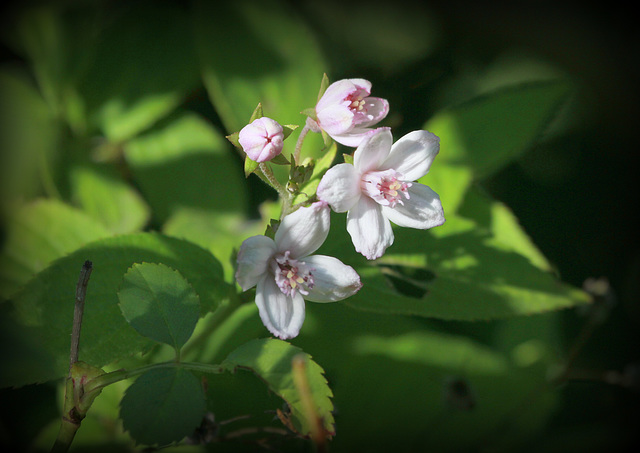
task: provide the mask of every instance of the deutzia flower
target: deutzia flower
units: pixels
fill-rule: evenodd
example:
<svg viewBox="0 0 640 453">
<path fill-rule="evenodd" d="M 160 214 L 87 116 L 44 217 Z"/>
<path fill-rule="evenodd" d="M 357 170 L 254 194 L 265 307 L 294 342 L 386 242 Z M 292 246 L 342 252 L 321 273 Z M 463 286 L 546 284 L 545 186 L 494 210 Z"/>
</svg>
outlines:
<svg viewBox="0 0 640 453">
<path fill-rule="evenodd" d="M 392 145 L 393 140 L 390 128 L 378 128 L 368 134 L 354 153 L 353 164 L 348 163 L 338 164 L 327 171 L 316 190 L 318 198 L 326 202 L 337 212 L 347 212 L 347 228 L 356 250 L 369 259 L 375 259 L 383 255 L 387 247 L 393 243 L 394 237 L 390 221 L 400 226 L 421 229 L 426 229 L 441 225 L 445 220 L 442 206 L 438 195 L 428 186 L 413 182 L 426 174 L 439 150 L 439 138 L 430 132 L 422 130 L 410 132 Z"/>
<path fill-rule="evenodd" d="M 267 117 L 261 117 L 246 126 L 239 132 L 238 141 L 249 158 L 257 162 L 264 162 L 272 159 L 282 152 L 284 139 L 283 127 L 279 123 L 272 119 Z"/>
<path fill-rule="evenodd" d="M 359 276 L 354 269 L 335 258 L 321 255 L 308 256 L 320 247 L 328 235 L 330 222 L 330 210 L 325 202 L 315 202 L 311 206 L 300 208 L 284 218 L 276 232 L 274 239 L 262 235 L 250 237 L 243 242 L 238 253 L 236 279 L 244 292 L 256 285 L 255 300 L 263 323 L 271 333 L 282 339 L 292 338 L 298 335 L 305 317 L 305 299 L 314 302 L 332 302 L 344 299 L 356 293 L 362 286 Z"/>
<path fill-rule="evenodd" d="M 370 126 L 374 125 L 386 117 L 389 110 L 388 100 L 370 96 L 372 83 L 363 79 L 345 79 L 333 83 L 326 90 L 317 103 L 315 110 L 317 121 L 311 118 L 307 118 L 307 125 L 313 132 L 319 132 L 323 130 L 337 142 L 349 147 L 357 147 L 366 133 L 371 130 Z"/>
</svg>

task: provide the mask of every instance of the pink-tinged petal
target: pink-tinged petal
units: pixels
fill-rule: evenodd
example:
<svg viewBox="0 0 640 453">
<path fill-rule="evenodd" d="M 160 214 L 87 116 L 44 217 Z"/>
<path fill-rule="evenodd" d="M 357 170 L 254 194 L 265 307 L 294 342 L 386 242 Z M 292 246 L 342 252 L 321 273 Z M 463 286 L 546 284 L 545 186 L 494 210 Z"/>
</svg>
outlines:
<svg viewBox="0 0 640 453">
<path fill-rule="evenodd" d="M 364 109 L 366 112 L 366 119 L 356 124 L 363 128 L 376 124 L 386 117 L 389 111 L 389 104 L 386 99 L 374 97 L 368 97 L 364 99 L 365 103 Z"/>
<path fill-rule="evenodd" d="M 417 183 L 413 183 L 408 189 L 410 197 L 402 205 L 398 203 L 392 208 L 386 206 L 382 206 L 382 214 L 392 222 L 399 226 L 420 229 L 427 229 L 442 225 L 445 221 L 442 205 L 438 194 L 429 187 L 425 185 Z"/>
<path fill-rule="evenodd" d="M 342 300 L 355 294 L 362 286 L 359 276 L 353 268 L 344 264 L 336 258 L 322 255 L 314 255 L 305 258 L 305 264 L 311 268 L 314 281 L 314 287 L 309 289 L 309 294 L 303 298 L 307 300 L 315 302 L 333 302 Z"/>
<path fill-rule="evenodd" d="M 236 273 L 236 280 L 241 287 L 243 292 L 256 285 L 261 278 L 267 273 L 271 257 L 276 253 L 276 247 L 275 243 L 271 238 L 264 236 L 254 236 L 246 239 L 242 244 L 238 252 L 237 259 L 238 266 Z"/>
<path fill-rule="evenodd" d="M 382 127 L 370 131 L 364 138 L 354 153 L 354 165 L 357 171 L 362 175 L 369 171 L 378 169 L 380 165 L 388 156 L 393 142 L 393 138 L 389 127 Z"/>
<path fill-rule="evenodd" d="M 328 170 L 323 177 L 320 182 L 317 189 L 317 198 L 329 204 L 335 212 L 346 212 L 358 201 L 361 195 L 360 180 L 360 176 L 356 171 L 353 165 L 346 163 L 336 165 Z"/>
<path fill-rule="evenodd" d="M 305 316 L 305 304 L 304 300 L 300 294 L 296 292 L 293 296 L 287 296 L 281 292 L 271 275 L 266 275 L 257 285 L 255 301 L 259 311 L 260 318 L 267 329 L 278 338 L 287 339 L 297 336 L 303 324 Z"/>
<path fill-rule="evenodd" d="M 275 241 L 278 252 L 282 253 L 289 251 L 291 257 L 295 259 L 302 258 L 314 252 L 320 247 L 327 237 L 330 226 L 330 211 L 328 205 L 323 201 L 313 203 L 308 207 L 303 207 L 286 216 L 282 221 L 275 235 Z"/>
<path fill-rule="evenodd" d="M 336 104 L 340 104 L 348 97 L 359 91 L 364 91 L 366 95 L 370 94 L 371 84 L 369 81 L 362 79 L 342 79 L 329 85 L 316 106 L 316 111 L 318 112 L 328 107 Z"/>
<path fill-rule="evenodd" d="M 347 230 L 351 237 L 356 250 L 370 260 L 378 258 L 383 255 L 387 247 L 393 243 L 394 237 L 390 222 L 383 216 L 379 205 L 370 198 L 363 196 L 359 201 L 347 214 Z"/>
<path fill-rule="evenodd" d="M 283 142 L 284 138 L 282 126 L 277 122 L 267 117 L 256 118 L 252 123 L 247 125 L 239 132 L 238 141 L 249 158 L 257 162 L 264 162 L 269 160 L 280 154 L 283 148 Z"/>
<path fill-rule="evenodd" d="M 432 133 L 424 130 L 410 132 L 394 143 L 387 158 L 381 165 L 380 170 L 393 169 L 402 174 L 405 181 L 414 181 L 422 177 L 429 172 L 430 167 L 439 151 L 439 137 Z"/>
<path fill-rule="evenodd" d="M 353 125 L 353 120 L 354 114 L 348 107 L 340 104 L 335 104 L 325 108 L 322 110 L 317 111 L 317 117 L 320 128 L 332 136 L 335 134 L 341 134 L 350 129 Z"/>
</svg>

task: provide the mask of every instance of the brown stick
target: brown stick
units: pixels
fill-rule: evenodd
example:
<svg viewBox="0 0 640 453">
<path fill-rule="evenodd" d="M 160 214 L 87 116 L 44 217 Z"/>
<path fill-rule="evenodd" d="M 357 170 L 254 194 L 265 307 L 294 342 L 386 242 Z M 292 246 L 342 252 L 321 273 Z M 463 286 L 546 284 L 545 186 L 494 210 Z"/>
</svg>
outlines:
<svg viewBox="0 0 640 453">
<path fill-rule="evenodd" d="M 72 327 L 70 357 L 70 374 L 71 372 L 71 368 L 78 360 L 80 333 L 82 322 L 85 298 L 87 289 L 88 281 L 92 271 L 92 262 L 88 260 L 83 264 L 76 288 L 73 325 Z"/>
</svg>

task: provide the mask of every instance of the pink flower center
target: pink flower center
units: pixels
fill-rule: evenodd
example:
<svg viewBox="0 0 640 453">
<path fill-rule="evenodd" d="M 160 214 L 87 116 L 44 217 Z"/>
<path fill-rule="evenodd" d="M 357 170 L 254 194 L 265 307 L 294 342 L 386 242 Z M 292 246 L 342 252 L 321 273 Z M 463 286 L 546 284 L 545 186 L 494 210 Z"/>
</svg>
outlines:
<svg viewBox="0 0 640 453">
<path fill-rule="evenodd" d="M 391 169 L 382 171 L 372 171 L 367 173 L 362 177 L 361 186 L 364 192 L 375 201 L 381 205 L 393 208 L 397 203 L 404 204 L 402 197 L 409 199 L 408 189 L 413 184 L 399 180 L 402 176 L 394 170 Z"/>
<path fill-rule="evenodd" d="M 310 290 L 314 285 L 314 281 L 312 273 L 313 269 L 308 266 L 302 261 L 295 260 L 289 256 L 290 252 L 287 251 L 283 254 L 275 256 L 272 267 L 275 275 L 275 280 L 282 293 L 288 296 L 293 296 L 296 291 L 303 295 L 308 295 Z"/>
</svg>

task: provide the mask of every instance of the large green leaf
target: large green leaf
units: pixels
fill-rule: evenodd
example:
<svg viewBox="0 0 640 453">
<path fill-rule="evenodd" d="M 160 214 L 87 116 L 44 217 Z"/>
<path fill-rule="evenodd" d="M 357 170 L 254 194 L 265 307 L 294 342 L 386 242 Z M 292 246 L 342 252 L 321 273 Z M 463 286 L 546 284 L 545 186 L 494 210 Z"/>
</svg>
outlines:
<svg viewBox="0 0 640 453">
<path fill-rule="evenodd" d="M 140 334 L 159 342 L 173 346 L 177 353 L 190 337 L 198 320 L 200 311 L 199 298 L 187 280 L 178 272 L 162 264 L 150 263 L 136 263 L 127 272 L 124 277 L 123 283 L 118 293 L 121 309 L 126 319 Z"/>
<path fill-rule="evenodd" d="M 44 188 L 50 189 L 50 169 L 55 157 L 60 134 L 53 114 L 31 81 L 32 76 L 22 68 L 4 66 L 0 71 L 0 202 L 4 211 L 8 202 L 17 200 L 30 199 Z"/>
<path fill-rule="evenodd" d="M 88 286 L 80 344 L 80 359 L 93 365 L 100 367 L 149 347 L 152 343 L 137 333 L 126 321 L 119 310 L 117 293 L 124 275 L 133 264 L 138 262 L 161 263 L 179 271 L 191 284 L 201 299 L 201 315 L 213 310 L 227 297 L 231 286 L 224 282 L 222 267 L 215 257 L 205 250 L 187 241 L 152 233 L 140 233 L 109 238 L 94 242 L 56 261 L 27 284 L 16 296 L 13 302 L 16 314 L 15 321 L 29 330 L 30 337 L 51 359 L 53 366 L 43 366 L 20 375 L 2 385 L 22 385 L 54 379 L 64 375 L 68 372 L 69 340 L 72 325 L 75 289 L 80 269 L 85 260 L 93 261 L 93 270 Z"/>
<path fill-rule="evenodd" d="M 71 252 L 92 241 L 110 236 L 110 232 L 101 224 L 83 212 L 62 202 L 48 199 L 41 199 L 24 205 L 11 216 L 7 226 L 7 237 L 0 258 L 0 296 L 9 298 L 32 277 L 45 268 L 53 261 Z"/>
<path fill-rule="evenodd" d="M 123 423 L 124 429 L 129 432 L 137 443 L 161 446 L 176 442 L 193 433 L 200 423 L 205 411 L 205 395 L 200 381 L 190 372 L 179 367 L 149 370 L 137 379 L 127 390 L 122 400 L 120 413 Z"/>
<path fill-rule="evenodd" d="M 193 47 L 189 18 L 182 7 L 174 3 L 166 2 L 140 1 L 126 4 L 122 9 L 114 8 L 101 29 L 91 60 L 78 84 L 79 93 L 86 104 L 85 108 L 92 125 L 97 128 L 112 142 L 121 142 L 134 136 L 168 114 L 182 102 L 187 94 L 198 86 L 199 79 L 197 60 Z"/>
<path fill-rule="evenodd" d="M 143 228 L 149 219 L 150 215 L 150 209 L 137 191 L 123 180 L 110 166 L 87 165 L 79 165 L 70 170 L 72 198 L 82 209 L 98 220 L 114 233 L 129 233 L 137 231 Z"/>
<path fill-rule="evenodd" d="M 419 318 L 378 314 L 353 310 L 342 303 L 329 304 L 308 304 L 306 320 L 300 335 L 293 342 L 311 353 L 326 371 L 334 394 L 336 435 L 331 445 L 331 451 L 389 452 L 402 445 L 406 451 L 473 451 L 514 442 L 523 442 L 547 423 L 556 403 L 557 395 L 545 383 L 556 358 L 551 352 L 560 346 L 554 340 L 557 313 L 516 318 L 488 323 L 431 323 Z M 486 332 L 483 340 L 477 339 L 479 332 Z"/>
<path fill-rule="evenodd" d="M 395 240 L 384 256 L 373 262 L 367 262 L 355 253 L 349 237 L 344 228 L 344 215 L 332 215 L 332 231 L 319 253 L 335 256 L 352 265 L 361 275 L 364 288 L 343 303 L 355 308 L 383 313 L 398 313 L 454 320 L 471 320 L 503 318 L 571 307 L 589 302 L 590 298 L 586 293 L 560 281 L 544 258 L 522 230 L 516 220 L 503 205 L 482 197 L 476 197 L 474 203 L 483 206 L 481 210 L 486 219 L 476 221 L 449 214 L 444 225 L 428 231 L 394 227 Z"/>
<path fill-rule="evenodd" d="M 259 339 L 250 341 L 233 351 L 224 361 L 222 365 L 231 370 L 238 368 L 251 370 L 267 383 L 270 389 L 285 400 L 291 410 L 291 418 L 296 429 L 303 435 L 308 435 L 311 430 L 310 423 L 306 416 L 300 393 L 295 385 L 292 370 L 292 360 L 298 356 L 304 357 L 307 380 L 317 414 L 321 417 L 325 431 L 329 434 L 334 434 L 333 404 L 331 402 L 332 393 L 324 376 L 324 370 L 306 354 L 301 349 L 281 340 L 269 339 Z"/>
<path fill-rule="evenodd" d="M 262 104 L 265 115 L 281 123 L 302 125 L 306 118 L 299 112 L 315 105 L 322 77 L 327 68 L 311 32 L 300 17 L 286 3 L 275 0 L 259 1 L 254 0 L 242 2 L 219 2 L 197 1 L 194 13 L 196 40 L 202 66 L 204 83 L 214 106 L 229 133 L 239 131 L 248 121 L 258 102 Z M 314 157 L 319 156 L 319 150 L 323 147 L 320 134 L 309 134 L 306 139 L 304 150 L 315 150 Z M 294 151 L 295 139 L 285 140 L 285 156 Z"/>
<path fill-rule="evenodd" d="M 242 174 L 241 164 L 231 152 L 231 146 L 215 129 L 202 118 L 194 114 L 186 113 L 177 115 L 150 131 L 128 142 L 125 147 L 125 157 L 137 182 L 159 221 L 165 221 L 177 208 L 192 208 L 197 210 L 210 211 L 245 212 L 247 201 L 246 182 Z"/>
<path fill-rule="evenodd" d="M 484 177 L 497 171 L 518 157 L 528 149 L 555 117 L 569 93 L 569 87 L 565 81 L 557 80 L 549 80 L 512 86 L 487 93 L 463 104 L 439 112 L 425 124 L 424 128 L 438 135 L 441 140 L 441 151 L 437 159 L 437 165 L 470 166 L 477 177 Z"/>
</svg>

